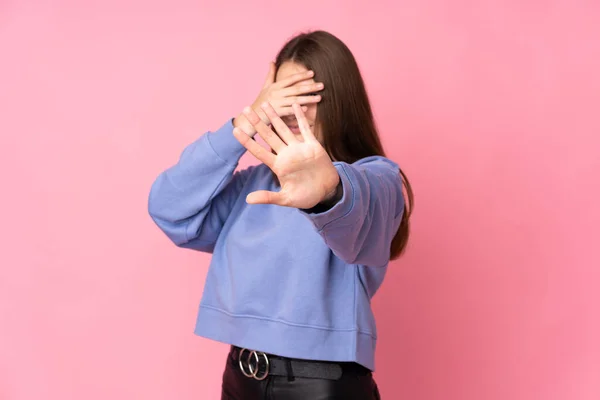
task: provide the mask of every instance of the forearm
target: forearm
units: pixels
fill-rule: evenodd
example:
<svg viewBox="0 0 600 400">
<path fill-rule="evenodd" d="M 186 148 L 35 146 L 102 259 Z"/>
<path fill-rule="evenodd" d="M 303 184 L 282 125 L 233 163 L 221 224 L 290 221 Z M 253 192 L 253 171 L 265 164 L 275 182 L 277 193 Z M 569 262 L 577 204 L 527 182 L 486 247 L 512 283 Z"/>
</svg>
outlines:
<svg viewBox="0 0 600 400">
<path fill-rule="evenodd" d="M 336 163 L 340 179 L 341 189 L 337 189 L 329 199 L 310 210 L 302 210 L 312 222 L 327 244 L 337 256 L 350 264 L 359 264 L 371 266 L 383 266 L 389 259 L 390 243 L 397 230 L 403 210 L 402 182 L 396 165 L 380 157 L 367 159 L 356 164 Z"/>
<path fill-rule="evenodd" d="M 203 230 L 204 234 L 214 238 L 218 233 L 220 222 L 227 218 L 228 208 L 239 192 L 242 179 L 235 180 L 236 185 L 231 182 L 239 159 L 245 150 L 233 136 L 231 122 L 229 122 L 216 132 L 208 132 L 193 143 L 187 146 L 177 163 L 160 174 L 152 185 L 148 201 L 149 213 L 165 233 L 177 244 L 183 244 L 196 237 L 205 222 L 210 220 L 210 232 Z M 212 207 L 212 201 L 218 197 L 218 207 Z"/>
</svg>

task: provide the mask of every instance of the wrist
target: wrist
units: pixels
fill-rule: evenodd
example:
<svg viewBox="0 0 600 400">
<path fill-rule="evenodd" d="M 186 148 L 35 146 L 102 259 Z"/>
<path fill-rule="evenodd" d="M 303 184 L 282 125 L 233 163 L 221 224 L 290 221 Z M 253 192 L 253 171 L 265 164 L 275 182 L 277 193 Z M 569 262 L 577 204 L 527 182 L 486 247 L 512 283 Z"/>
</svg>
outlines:
<svg viewBox="0 0 600 400">
<path fill-rule="evenodd" d="M 252 105 L 252 108 L 259 117 L 260 119 L 265 125 L 270 126 L 271 123 L 268 117 L 265 112 L 260 105 Z"/>
<path fill-rule="evenodd" d="M 334 205 L 340 201 L 342 199 L 343 195 L 343 188 L 341 180 L 338 180 L 338 182 L 334 189 L 329 192 L 321 202 L 321 204 L 328 205 Z"/>
<path fill-rule="evenodd" d="M 253 137 L 256 132 L 256 131 L 252 125 L 243 114 L 239 115 L 233 119 L 233 126 L 239 128 L 251 137 Z"/>
</svg>

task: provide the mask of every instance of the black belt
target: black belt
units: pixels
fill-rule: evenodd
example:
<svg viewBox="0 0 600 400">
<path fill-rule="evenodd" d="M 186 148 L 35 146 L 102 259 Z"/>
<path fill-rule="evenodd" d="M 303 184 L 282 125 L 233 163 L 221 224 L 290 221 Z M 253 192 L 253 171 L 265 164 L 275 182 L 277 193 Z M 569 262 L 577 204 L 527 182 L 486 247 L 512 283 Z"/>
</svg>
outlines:
<svg viewBox="0 0 600 400">
<path fill-rule="evenodd" d="M 352 372 L 358 375 L 366 375 L 372 372 L 366 368 L 356 363 L 348 362 L 332 362 L 305 360 L 289 358 L 268 354 L 258 351 L 243 349 L 232 345 L 230 354 L 233 360 L 238 363 L 240 369 L 245 376 L 259 380 L 264 380 L 268 375 L 279 376 L 287 376 L 290 381 L 295 377 L 336 380 L 340 379 L 344 373 Z"/>
</svg>

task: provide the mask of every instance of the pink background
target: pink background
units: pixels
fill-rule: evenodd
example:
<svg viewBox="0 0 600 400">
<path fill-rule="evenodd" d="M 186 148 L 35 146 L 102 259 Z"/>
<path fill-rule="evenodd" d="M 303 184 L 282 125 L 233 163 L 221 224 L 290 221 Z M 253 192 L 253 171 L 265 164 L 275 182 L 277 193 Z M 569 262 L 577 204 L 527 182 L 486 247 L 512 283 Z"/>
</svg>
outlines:
<svg viewBox="0 0 600 400">
<path fill-rule="evenodd" d="M 252 101 L 267 71 L 267 64 L 288 37 L 301 30 L 324 27 L 340 37 L 351 47 L 361 65 L 389 156 L 400 162 L 413 181 L 417 197 L 411 245 L 406 257 L 394 264 L 374 304 L 380 327 L 377 376 L 384 399 L 471 400 L 596 400 L 600 398 L 599 224 L 600 166 L 600 3 L 593 1 L 492 1 L 423 0 L 354 2 L 346 1 L 147 2 L 139 1 L 5 1 L 0 2 L 0 117 L 2 245 L 0 260 L 0 400 L 140 399 L 218 399 L 226 347 L 194 336 L 192 331 L 209 256 L 174 248 L 147 216 L 146 201 L 150 185 L 160 171 L 175 162 L 184 146 L 208 129 L 216 128 Z"/>
</svg>

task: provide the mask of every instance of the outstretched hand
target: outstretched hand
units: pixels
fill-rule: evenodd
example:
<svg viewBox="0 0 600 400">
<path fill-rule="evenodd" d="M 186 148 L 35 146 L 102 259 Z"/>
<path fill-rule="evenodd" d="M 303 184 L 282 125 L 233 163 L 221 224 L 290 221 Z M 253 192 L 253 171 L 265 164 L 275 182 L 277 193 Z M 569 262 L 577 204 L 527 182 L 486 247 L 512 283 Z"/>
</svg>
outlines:
<svg viewBox="0 0 600 400">
<path fill-rule="evenodd" d="M 294 103 L 293 110 L 298 121 L 301 135 L 295 135 L 280 118 L 270 104 L 264 103 L 261 107 L 269 119 L 276 133 L 266 125 L 251 107 L 244 108 L 244 114 L 259 134 L 276 154 L 274 154 L 260 145 L 239 128 L 234 128 L 234 136 L 243 146 L 259 160 L 269 167 L 278 177 L 281 187 L 279 192 L 266 191 L 262 190 L 253 192 L 248 195 L 246 201 L 251 204 L 272 204 L 303 209 L 309 209 L 333 197 L 340 180 L 337 170 L 326 151 L 315 137 L 303 112 L 300 105 Z"/>
</svg>

